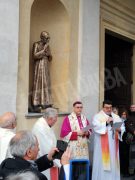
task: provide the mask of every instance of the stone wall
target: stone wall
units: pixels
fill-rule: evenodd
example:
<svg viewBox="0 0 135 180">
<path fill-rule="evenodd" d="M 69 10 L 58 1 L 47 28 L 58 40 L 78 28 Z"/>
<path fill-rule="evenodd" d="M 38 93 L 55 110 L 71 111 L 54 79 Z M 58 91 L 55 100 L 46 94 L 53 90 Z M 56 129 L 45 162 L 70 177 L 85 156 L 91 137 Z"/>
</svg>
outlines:
<svg viewBox="0 0 135 180">
<path fill-rule="evenodd" d="M 18 58 L 18 42 L 19 22 L 19 0 L 1 0 L 0 3 L 0 114 L 5 112 L 6 111 L 11 111 L 16 112 L 16 100 L 17 88 Z"/>
</svg>

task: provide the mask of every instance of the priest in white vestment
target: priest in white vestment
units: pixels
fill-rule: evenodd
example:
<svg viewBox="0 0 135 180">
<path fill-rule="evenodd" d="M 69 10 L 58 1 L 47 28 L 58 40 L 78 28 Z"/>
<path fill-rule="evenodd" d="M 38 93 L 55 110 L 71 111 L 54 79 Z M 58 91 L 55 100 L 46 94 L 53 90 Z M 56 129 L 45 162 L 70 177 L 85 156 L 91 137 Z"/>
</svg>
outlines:
<svg viewBox="0 0 135 180">
<path fill-rule="evenodd" d="M 104 101 L 103 104 L 103 108 L 99 113 L 95 115 L 93 121 L 92 121 L 94 132 L 95 137 L 94 138 L 94 150 L 93 165 L 92 176 L 92 180 L 120 180 L 120 175 L 119 156 L 119 142 L 122 138 L 123 133 L 125 130 L 124 126 L 122 126 L 114 131 L 112 128 L 113 124 L 117 122 L 121 122 L 121 121 L 120 117 L 112 112 L 112 105 L 111 101 Z"/>
<path fill-rule="evenodd" d="M 36 136 L 38 140 L 39 144 L 39 149 L 38 157 L 40 157 L 48 153 L 52 148 L 52 147 L 56 147 L 56 144 L 57 140 L 54 132 L 52 128 L 52 126 L 56 123 L 57 119 L 57 110 L 52 108 L 47 108 L 45 112 L 43 117 L 39 118 L 35 124 L 34 125 L 32 131 Z M 46 175 L 48 179 L 51 179 L 50 173 L 50 169 L 47 170 L 42 173 Z M 60 161 L 58 160 L 54 160 L 54 165 L 60 167 Z"/>
<path fill-rule="evenodd" d="M 15 134 L 16 120 L 15 114 L 11 112 L 7 112 L 3 114 L 0 118 L 0 164 L 6 157 L 9 143 L 11 139 Z M 8 153 L 8 157 L 11 156 L 9 151 Z"/>
</svg>

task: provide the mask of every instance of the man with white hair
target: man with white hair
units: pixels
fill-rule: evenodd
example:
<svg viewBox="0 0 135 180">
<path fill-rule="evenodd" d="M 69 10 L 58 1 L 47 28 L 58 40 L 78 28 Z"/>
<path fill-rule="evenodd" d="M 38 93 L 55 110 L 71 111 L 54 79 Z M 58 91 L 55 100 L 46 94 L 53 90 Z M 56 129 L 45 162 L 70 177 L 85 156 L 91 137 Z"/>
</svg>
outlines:
<svg viewBox="0 0 135 180">
<path fill-rule="evenodd" d="M 9 148 L 12 156 L 12 158 L 8 158 L 4 160 L 1 164 L 0 169 L 0 179 L 4 179 L 8 176 L 12 174 L 15 174 L 22 171 L 29 171 L 35 173 L 39 180 L 47 180 L 46 176 L 41 173 L 43 171 L 53 166 L 52 156 L 53 156 L 55 152 L 59 152 L 60 151 L 56 148 L 52 148 L 49 152 L 48 154 L 44 155 L 37 159 L 37 155 L 39 150 L 39 146 L 38 141 L 36 137 L 31 131 L 28 131 L 24 130 L 26 131 L 21 131 L 16 133 L 16 134 L 11 140 L 9 144 Z M 69 163 L 70 155 L 70 151 L 67 147 L 67 149 L 64 153 L 61 159 L 61 165 L 62 163 L 64 170 L 60 173 L 62 173 L 64 177 L 64 171 L 67 178 L 67 170 L 64 169 L 67 168 L 69 170 L 67 167 Z M 65 178 L 63 177 L 62 177 L 62 180 Z"/>
<path fill-rule="evenodd" d="M 41 157 L 42 155 L 46 154 L 50 151 L 52 147 L 56 147 L 56 137 L 54 132 L 52 128 L 52 126 L 56 123 L 58 114 L 56 109 L 52 108 L 47 108 L 44 113 L 43 117 L 39 118 L 35 124 L 34 124 L 32 132 L 34 133 L 38 140 L 39 144 L 39 149 L 38 157 Z M 50 173 L 50 169 L 47 170 L 42 173 L 45 174 L 49 180 L 51 175 Z M 54 160 L 55 165 L 57 166 L 61 165 L 60 164 L 58 160 Z"/>
<path fill-rule="evenodd" d="M 15 134 L 16 120 L 15 114 L 12 112 L 7 112 L 3 114 L 0 118 L 0 163 L 5 159 L 9 143 L 11 139 Z"/>
</svg>

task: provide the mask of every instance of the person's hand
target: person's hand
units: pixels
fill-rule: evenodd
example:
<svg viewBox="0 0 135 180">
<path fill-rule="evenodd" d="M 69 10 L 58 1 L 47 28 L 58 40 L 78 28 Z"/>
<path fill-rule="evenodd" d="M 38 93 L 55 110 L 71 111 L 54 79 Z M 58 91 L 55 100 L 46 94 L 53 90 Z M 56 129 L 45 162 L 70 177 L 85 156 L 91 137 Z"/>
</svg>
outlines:
<svg viewBox="0 0 135 180">
<path fill-rule="evenodd" d="M 121 129 L 119 128 L 116 129 L 117 132 L 121 132 Z"/>
<path fill-rule="evenodd" d="M 58 148 L 54 147 L 56 148 L 52 148 L 49 152 L 47 156 L 47 157 L 50 161 L 53 160 L 52 156 L 56 153 L 54 152 L 59 152 Z"/>
<path fill-rule="evenodd" d="M 88 136 L 89 134 L 89 132 L 87 130 L 85 133 L 85 136 Z"/>
<path fill-rule="evenodd" d="M 69 164 L 69 161 L 71 157 L 71 151 L 69 147 L 68 146 L 65 152 L 64 152 L 61 158 L 61 164 L 64 165 Z"/>
<path fill-rule="evenodd" d="M 108 125 L 110 122 L 113 122 L 113 118 L 111 117 L 109 117 L 107 121 L 106 121 Z"/>
<path fill-rule="evenodd" d="M 81 130 L 77 132 L 78 137 L 79 136 L 81 136 L 86 135 L 84 134 L 86 133 Z"/>
</svg>

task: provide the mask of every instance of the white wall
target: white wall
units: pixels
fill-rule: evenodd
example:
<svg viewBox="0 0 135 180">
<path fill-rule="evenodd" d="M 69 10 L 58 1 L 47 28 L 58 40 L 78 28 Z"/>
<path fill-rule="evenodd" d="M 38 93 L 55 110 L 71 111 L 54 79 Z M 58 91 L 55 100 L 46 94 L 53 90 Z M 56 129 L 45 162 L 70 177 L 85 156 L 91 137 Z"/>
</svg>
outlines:
<svg viewBox="0 0 135 180">
<path fill-rule="evenodd" d="M 99 34 L 100 8 L 100 0 L 80 0 L 80 17 L 79 46 L 79 56 L 78 54 L 79 60 L 79 73 L 78 86 L 80 94 L 80 98 L 82 101 L 84 105 L 84 111 L 90 121 L 92 117 L 98 110 L 99 106 Z"/>
<path fill-rule="evenodd" d="M 19 14 L 19 0 L 0 0 L 0 114 L 6 111 L 11 111 L 16 112 L 16 97 L 17 81 L 18 51 L 18 42 Z"/>
</svg>

